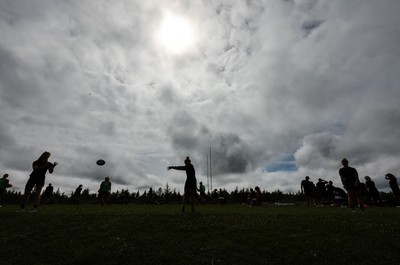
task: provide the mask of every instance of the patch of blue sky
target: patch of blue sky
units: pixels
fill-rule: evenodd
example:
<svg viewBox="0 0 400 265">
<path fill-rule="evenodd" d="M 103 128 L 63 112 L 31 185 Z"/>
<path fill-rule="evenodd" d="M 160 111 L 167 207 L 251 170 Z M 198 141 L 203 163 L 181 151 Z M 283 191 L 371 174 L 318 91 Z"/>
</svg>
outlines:
<svg viewBox="0 0 400 265">
<path fill-rule="evenodd" d="M 293 155 L 289 155 L 289 156 L 280 157 L 279 159 L 268 164 L 265 168 L 266 171 L 271 172 L 287 172 L 296 171 L 299 169 L 298 168 L 295 162 Z"/>
</svg>

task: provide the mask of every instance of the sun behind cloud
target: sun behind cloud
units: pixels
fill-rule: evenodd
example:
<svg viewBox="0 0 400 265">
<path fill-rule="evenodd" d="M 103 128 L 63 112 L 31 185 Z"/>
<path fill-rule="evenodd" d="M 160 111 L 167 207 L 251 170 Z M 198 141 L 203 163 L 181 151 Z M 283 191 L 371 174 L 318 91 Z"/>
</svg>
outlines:
<svg viewBox="0 0 400 265">
<path fill-rule="evenodd" d="M 166 13 L 160 25 L 160 29 L 157 33 L 157 39 L 159 43 L 164 47 L 167 52 L 174 54 L 181 54 L 189 50 L 193 45 L 195 41 L 194 29 L 189 20 L 181 16 L 170 13 Z"/>
</svg>

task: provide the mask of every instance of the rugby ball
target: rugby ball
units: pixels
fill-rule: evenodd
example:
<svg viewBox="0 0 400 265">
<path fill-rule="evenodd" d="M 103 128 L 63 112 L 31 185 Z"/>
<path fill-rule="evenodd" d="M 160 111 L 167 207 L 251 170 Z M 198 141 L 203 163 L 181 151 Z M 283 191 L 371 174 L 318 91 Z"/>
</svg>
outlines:
<svg viewBox="0 0 400 265">
<path fill-rule="evenodd" d="M 105 160 L 101 159 L 100 159 L 96 161 L 96 163 L 98 166 L 102 166 L 105 165 Z"/>
</svg>

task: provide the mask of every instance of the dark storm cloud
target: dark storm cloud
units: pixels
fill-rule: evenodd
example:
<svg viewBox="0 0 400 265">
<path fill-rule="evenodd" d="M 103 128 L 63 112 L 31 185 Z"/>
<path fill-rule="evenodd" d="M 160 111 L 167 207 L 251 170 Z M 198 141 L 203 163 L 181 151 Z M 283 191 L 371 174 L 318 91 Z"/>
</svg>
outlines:
<svg viewBox="0 0 400 265">
<path fill-rule="evenodd" d="M 324 21 L 313 20 L 315 21 L 307 21 L 303 22 L 302 27 L 302 28 L 305 32 L 305 36 L 307 36 L 313 32 L 311 31 L 313 31 L 319 27 L 323 22 Z"/>
<path fill-rule="evenodd" d="M 216 174 L 237 173 L 244 173 L 248 167 L 252 164 L 250 149 L 241 139 L 238 135 L 232 134 L 221 135 L 221 136 L 215 140 L 214 144 L 215 148 L 212 149 L 213 153 L 212 153 L 214 160 L 214 168 Z"/>
<path fill-rule="evenodd" d="M 195 118 L 186 112 L 181 112 L 175 114 L 171 121 L 170 130 L 172 143 L 175 148 L 182 150 L 191 150 L 196 149 L 198 145 L 199 131 L 200 126 L 197 122 Z"/>
</svg>

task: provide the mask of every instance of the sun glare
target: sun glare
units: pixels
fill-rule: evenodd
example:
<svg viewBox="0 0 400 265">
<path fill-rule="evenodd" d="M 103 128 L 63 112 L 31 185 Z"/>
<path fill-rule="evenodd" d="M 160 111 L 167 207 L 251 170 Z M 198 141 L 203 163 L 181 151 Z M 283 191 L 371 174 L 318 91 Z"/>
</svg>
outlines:
<svg viewBox="0 0 400 265">
<path fill-rule="evenodd" d="M 158 40 L 167 51 L 174 54 L 180 54 L 188 50 L 192 46 L 194 42 L 194 38 L 193 29 L 189 21 L 182 17 L 178 16 L 169 13 L 165 15 L 161 25 L 160 29 L 157 35 Z"/>
</svg>

